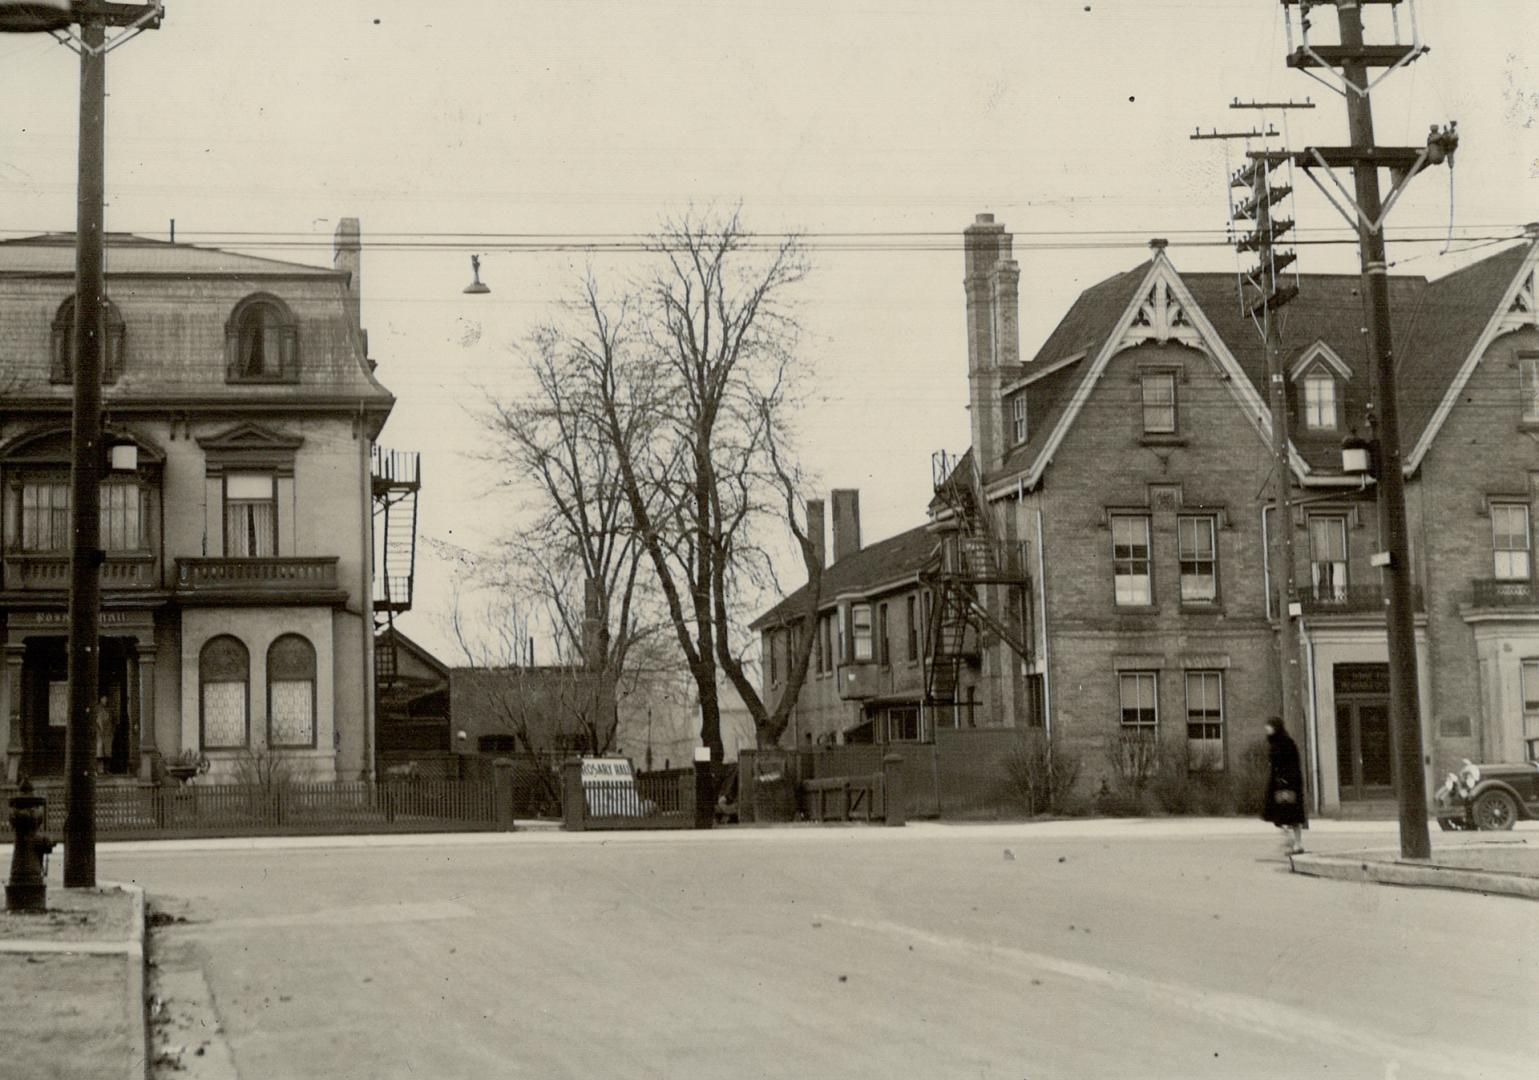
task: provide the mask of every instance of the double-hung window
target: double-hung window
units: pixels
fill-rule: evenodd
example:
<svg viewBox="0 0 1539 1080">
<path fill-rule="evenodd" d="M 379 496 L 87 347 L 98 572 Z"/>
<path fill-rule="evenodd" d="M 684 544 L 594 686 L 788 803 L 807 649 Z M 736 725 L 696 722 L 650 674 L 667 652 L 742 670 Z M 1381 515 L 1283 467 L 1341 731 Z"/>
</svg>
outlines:
<svg viewBox="0 0 1539 1080">
<path fill-rule="evenodd" d="M 69 550 L 71 531 L 71 491 L 69 483 L 63 479 L 24 483 L 21 492 L 20 550 L 27 552 L 60 552 Z M 101 485 L 99 493 L 99 518 L 103 550 L 114 552 L 139 551 L 144 547 L 142 525 L 145 492 L 137 484 L 110 482 Z"/>
<path fill-rule="evenodd" d="M 1539 354 L 1526 354 L 1519 357 L 1519 365 L 1521 388 L 1522 418 L 1525 423 L 1539 423 Z"/>
<path fill-rule="evenodd" d="M 1530 552 L 1531 540 L 1528 504 L 1507 503 L 1491 505 L 1491 516 L 1493 536 L 1494 574 L 1497 579 L 1509 581 L 1527 581 L 1530 577 Z"/>
<path fill-rule="evenodd" d="M 917 619 L 917 605 L 915 596 L 911 595 L 906 598 L 907 660 L 911 662 L 918 660 L 918 647 L 919 629 Z"/>
<path fill-rule="evenodd" d="M 1146 372 L 1141 376 L 1142 394 L 1143 429 L 1146 434 L 1174 434 L 1177 430 L 1176 397 L 1176 376 L 1170 372 Z"/>
<path fill-rule="evenodd" d="M 850 609 L 851 633 L 851 660 L 857 662 L 873 660 L 873 644 L 871 610 L 869 604 L 853 604 Z"/>
<path fill-rule="evenodd" d="M 1341 516 L 1316 516 L 1310 518 L 1311 572 L 1315 599 L 1331 601 L 1345 600 L 1347 584 L 1346 519 Z"/>
<path fill-rule="evenodd" d="M 1124 734 L 1144 734 L 1152 737 L 1157 729 L 1158 716 L 1157 699 L 1158 672 L 1149 671 L 1127 671 L 1119 673 L 1120 728 Z"/>
<path fill-rule="evenodd" d="M 1522 684 L 1524 753 L 1527 761 L 1539 761 L 1539 659 L 1527 659 L 1522 662 L 1521 676 Z"/>
<path fill-rule="evenodd" d="M 1139 606 L 1152 604 L 1152 583 L 1150 553 L 1149 518 L 1141 515 L 1114 515 L 1112 519 L 1114 579 L 1116 604 L 1127 606 Z"/>
<path fill-rule="evenodd" d="M 1016 444 L 1024 444 L 1028 437 L 1028 426 L 1027 399 L 1025 393 L 1019 393 L 1012 398 L 1012 441 Z"/>
<path fill-rule="evenodd" d="M 1216 600 L 1216 554 L 1214 518 L 1204 516 L 1183 516 L 1178 518 L 1178 551 L 1181 600 L 1185 602 L 1204 603 Z"/>
<path fill-rule="evenodd" d="M 1217 770 L 1223 768 L 1223 714 L 1222 673 L 1218 671 L 1188 671 L 1185 676 L 1186 690 L 1188 768 L 1195 770 Z"/>
<path fill-rule="evenodd" d="M 1337 382 L 1331 375 L 1323 371 L 1317 370 L 1310 373 L 1304 380 L 1305 404 L 1305 423 L 1307 428 L 1317 430 L 1332 430 L 1338 428 L 1337 393 Z"/>
<path fill-rule="evenodd" d="M 232 472 L 225 475 L 225 555 L 232 557 L 272 557 L 276 555 L 277 511 L 273 475 L 269 473 L 247 472 Z"/>
</svg>

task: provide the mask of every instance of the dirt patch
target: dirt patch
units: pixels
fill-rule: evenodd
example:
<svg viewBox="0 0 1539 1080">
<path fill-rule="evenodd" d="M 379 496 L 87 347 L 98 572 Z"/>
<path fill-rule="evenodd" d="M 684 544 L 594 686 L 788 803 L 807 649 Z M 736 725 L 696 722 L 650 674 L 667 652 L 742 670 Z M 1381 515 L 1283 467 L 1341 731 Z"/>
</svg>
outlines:
<svg viewBox="0 0 1539 1080">
<path fill-rule="evenodd" d="M 99 941 L 122 942 L 128 940 L 133 908 L 132 898 L 128 893 L 114 889 L 72 889 L 50 888 L 47 895 L 48 912 L 28 915 L 0 912 L 0 940 L 17 940 L 63 942 Z"/>
<path fill-rule="evenodd" d="M 124 1003 L 125 960 L 121 955 L 93 956 L 61 954 L 0 954 L 0 1047 L 4 1047 L 6 1076 L 24 1077 L 108 1077 L 122 1074 L 129 1050 Z"/>
</svg>

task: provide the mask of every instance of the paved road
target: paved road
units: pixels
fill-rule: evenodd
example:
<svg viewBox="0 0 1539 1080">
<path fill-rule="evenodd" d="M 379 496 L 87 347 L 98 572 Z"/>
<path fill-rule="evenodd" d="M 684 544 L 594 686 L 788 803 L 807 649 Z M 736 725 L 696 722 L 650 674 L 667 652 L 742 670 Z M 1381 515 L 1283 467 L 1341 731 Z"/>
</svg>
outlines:
<svg viewBox="0 0 1539 1080">
<path fill-rule="evenodd" d="M 190 922 L 157 930 L 169 964 L 202 969 L 242 1078 L 772 1078 L 1325 1077 L 1532 1077 L 1539 1058 L 1539 903 L 1325 881 L 1288 874 L 1259 822 L 1092 823 L 718 831 L 710 833 L 479 836 L 335 846 L 333 842 L 102 845 L 102 878 L 138 881 Z M 1385 827 L 1321 824 L 1309 837 L 1321 851 L 1395 842 Z"/>
</svg>

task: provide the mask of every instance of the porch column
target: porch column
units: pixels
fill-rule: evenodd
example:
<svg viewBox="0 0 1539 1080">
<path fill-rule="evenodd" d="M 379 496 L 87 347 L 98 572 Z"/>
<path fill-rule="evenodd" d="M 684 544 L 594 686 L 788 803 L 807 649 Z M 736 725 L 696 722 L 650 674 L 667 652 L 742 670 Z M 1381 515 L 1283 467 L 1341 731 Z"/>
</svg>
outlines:
<svg viewBox="0 0 1539 1080">
<path fill-rule="evenodd" d="M 160 752 L 158 747 L 156 730 L 155 687 L 156 652 L 153 644 L 140 643 L 130 663 L 131 708 L 135 715 L 138 738 L 138 770 L 141 781 L 155 781 L 160 771 Z"/>
<path fill-rule="evenodd" d="M 3 721 L 3 730 L 6 734 L 6 741 L 3 747 L 5 762 L 5 779 L 12 783 L 17 782 L 24 752 L 21 711 L 22 685 L 22 668 L 25 650 L 24 645 L 6 645 L 4 673 L 0 681 L 0 717 Z"/>
</svg>

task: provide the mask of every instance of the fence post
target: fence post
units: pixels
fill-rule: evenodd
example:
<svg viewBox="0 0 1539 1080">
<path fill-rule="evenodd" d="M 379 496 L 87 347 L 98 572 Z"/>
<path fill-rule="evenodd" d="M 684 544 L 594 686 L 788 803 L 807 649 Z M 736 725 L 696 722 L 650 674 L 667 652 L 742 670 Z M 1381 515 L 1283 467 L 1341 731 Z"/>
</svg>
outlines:
<svg viewBox="0 0 1539 1080">
<path fill-rule="evenodd" d="M 901 756 L 896 754 L 888 754 L 882 760 L 882 769 L 883 809 L 886 826 L 904 826 L 906 819 L 906 809 L 901 770 L 903 760 Z"/>
<path fill-rule="evenodd" d="M 711 829 L 714 823 L 716 796 L 715 766 L 711 759 L 709 747 L 696 747 L 694 753 L 694 828 L 699 829 Z"/>
<path fill-rule="evenodd" d="M 494 820 L 508 829 L 512 830 L 514 821 L 513 802 L 513 773 L 514 763 L 506 758 L 496 758 L 493 763 L 493 776 L 492 795 L 494 803 Z"/>
<path fill-rule="evenodd" d="M 745 824 L 757 821 L 756 806 L 757 749 L 740 749 L 737 763 L 738 775 L 738 821 Z"/>
<path fill-rule="evenodd" d="M 561 766 L 563 829 L 567 831 L 583 831 L 585 827 L 586 813 L 586 805 L 582 782 L 580 759 L 571 759 L 563 762 Z"/>
</svg>

